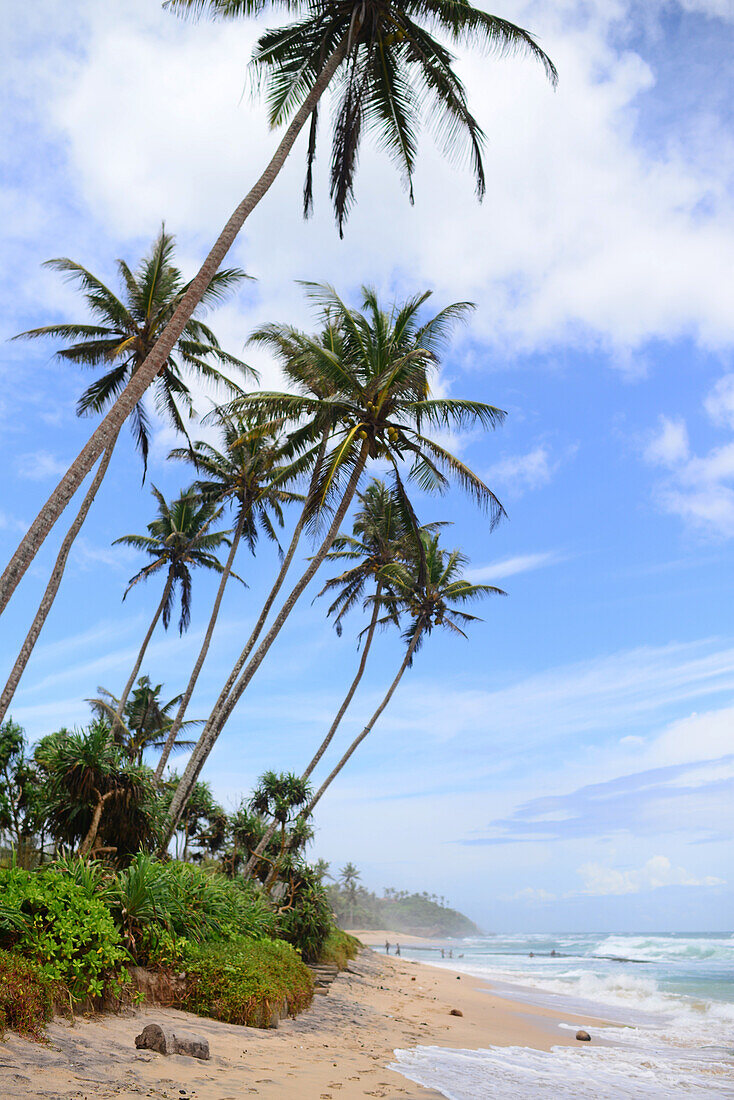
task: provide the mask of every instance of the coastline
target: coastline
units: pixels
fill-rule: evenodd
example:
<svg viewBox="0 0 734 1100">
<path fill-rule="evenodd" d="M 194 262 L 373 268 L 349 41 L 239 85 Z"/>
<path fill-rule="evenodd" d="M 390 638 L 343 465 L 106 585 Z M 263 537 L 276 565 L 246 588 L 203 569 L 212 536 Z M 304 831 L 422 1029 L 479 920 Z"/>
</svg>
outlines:
<svg viewBox="0 0 734 1100">
<path fill-rule="evenodd" d="M 564 1021 L 591 1029 L 606 1026 L 603 1020 L 575 1017 L 494 995 L 487 982 L 453 971 L 364 950 L 334 982 L 326 995 L 316 996 L 310 1010 L 270 1031 L 245 1028 L 150 1005 L 124 1014 L 77 1019 L 75 1026 L 58 1018 L 48 1027 L 49 1045 L 32 1044 L 8 1032 L 1 1046 L 0 1093 L 5 1100 L 85 1100 L 146 1095 L 157 1100 L 230 1100 L 250 1094 L 273 1100 L 353 1100 L 368 1096 L 400 1100 L 435 1100 L 444 1094 L 414 1084 L 388 1066 L 395 1061 L 394 1050 L 426 1046 L 475 1049 L 491 1046 L 519 1046 L 545 1050 L 561 1045 L 580 1047 L 572 1031 L 557 1026 Z M 210 1041 L 211 1059 L 205 1062 L 182 1056 L 167 1057 L 135 1049 L 134 1036 L 152 1021 L 203 1035 Z M 464 1015 L 450 1015 L 452 1008 Z"/>
</svg>

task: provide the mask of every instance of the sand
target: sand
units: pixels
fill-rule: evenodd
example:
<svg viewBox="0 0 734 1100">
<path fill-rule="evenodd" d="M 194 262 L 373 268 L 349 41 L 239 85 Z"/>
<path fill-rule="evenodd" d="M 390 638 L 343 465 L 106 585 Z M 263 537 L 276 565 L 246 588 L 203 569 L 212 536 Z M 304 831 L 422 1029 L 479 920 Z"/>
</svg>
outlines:
<svg viewBox="0 0 734 1100">
<path fill-rule="evenodd" d="M 553 1045 L 576 1043 L 573 1033 L 557 1027 L 561 1019 L 594 1030 L 602 1021 L 576 1019 L 493 996 L 485 983 L 454 972 L 364 950 L 334 982 L 326 995 L 317 995 L 310 1010 L 270 1031 L 234 1026 L 151 1005 L 122 1015 L 105 1015 L 76 1021 L 54 1020 L 48 1028 L 49 1045 L 33 1044 L 9 1032 L 0 1044 L 0 1097 L 4 1100 L 89 1100 L 93 1098 L 150 1097 L 159 1100 L 237 1100 L 250 1095 L 276 1100 L 348 1100 L 369 1097 L 409 1100 L 440 1097 L 439 1093 L 416 1086 L 388 1068 L 395 1049 L 427 1044 L 475 1049 L 492 1045 L 520 1045 L 548 1049 Z M 211 1051 L 210 1061 L 135 1050 L 134 1038 L 148 1022 L 207 1036 Z M 452 1008 L 464 1012 L 462 1017 L 449 1015 Z"/>
</svg>

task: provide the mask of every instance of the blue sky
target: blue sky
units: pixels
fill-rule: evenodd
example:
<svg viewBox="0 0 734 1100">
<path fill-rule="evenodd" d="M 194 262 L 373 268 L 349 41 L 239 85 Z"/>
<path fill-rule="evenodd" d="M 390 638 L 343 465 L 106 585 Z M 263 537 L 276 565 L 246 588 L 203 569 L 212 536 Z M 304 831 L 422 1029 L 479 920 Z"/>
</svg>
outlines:
<svg viewBox="0 0 734 1100">
<path fill-rule="evenodd" d="M 353 859 L 369 886 L 426 889 L 447 895 L 488 929 L 726 928 L 734 899 L 731 837 L 734 799 L 734 634 L 731 593 L 734 492 L 733 139 L 731 93 L 734 10 L 729 0 L 508 0 L 495 10 L 533 29 L 557 62 L 562 80 L 555 94 L 529 64 L 466 55 L 460 66 L 488 139 L 488 198 L 477 207 L 468 174 L 442 163 L 427 135 L 411 210 L 385 157 L 367 145 L 361 158 L 356 210 L 340 243 L 328 208 L 322 151 L 313 221 L 300 221 L 301 147 L 243 234 L 232 257 L 258 279 L 211 319 L 224 344 L 236 354 L 257 322 L 310 320 L 295 279 L 328 279 L 352 297 L 362 281 L 374 283 L 387 298 L 433 287 L 436 305 L 469 297 L 479 308 L 445 359 L 441 392 L 487 400 L 508 410 L 507 424 L 493 435 L 458 437 L 452 443 L 500 494 L 509 517 L 494 533 L 463 498 L 417 499 L 421 517 L 451 519 L 448 537 L 468 552 L 476 577 L 504 586 L 509 598 L 490 602 L 469 643 L 436 637 L 425 647 L 389 712 L 318 810 L 316 852 L 339 866 Z M 39 265 L 50 256 L 69 255 L 111 281 L 117 256 L 136 261 L 165 217 L 189 272 L 273 145 L 261 107 L 246 94 L 245 65 L 257 28 L 181 24 L 149 0 L 117 4 L 37 2 L 17 12 L 4 41 L 2 241 L 0 336 L 80 314 L 74 292 Z M 137 558 L 109 544 L 122 533 L 143 530 L 152 508 L 131 443 L 125 438 L 71 562 L 68 577 L 12 708 L 32 737 L 87 719 L 86 697 L 124 682 L 156 595 L 141 588 L 119 603 Z M 338 640 L 307 593 L 227 728 L 205 774 L 228 806 L 268 767 L 299 768 L 328 725 L 354 664 L 357 623 Z M 52 347 L 3 343 L 0 358 L 0 425 L 4 470 L 0 535 L 5 556 L 84 440 L 89 425 L 73 415 L 83 378 L 52 360 Z M 277 564 L 266 550 L 240 566 L 251 588 L 232 594 L 191 712 L 206 714 Z M 176 692 L 206 620 L 212 587 L 198 583 L 191 632 L 156 636 L 145 669 Z M 55 544 L 50 540 L 4 617 L 0 650 L 8 667 L 47 575 Z M 398 642 L 385 635 L 341 737 L 361 727 L 399 659 Z M 174 437 L 158 424 L 149 479 L 170 495 L 183 484 L 182 470 L 164 462 Z M 257 354 L 265 385 L 279 385 L 276 366 Z"/>
</svg>

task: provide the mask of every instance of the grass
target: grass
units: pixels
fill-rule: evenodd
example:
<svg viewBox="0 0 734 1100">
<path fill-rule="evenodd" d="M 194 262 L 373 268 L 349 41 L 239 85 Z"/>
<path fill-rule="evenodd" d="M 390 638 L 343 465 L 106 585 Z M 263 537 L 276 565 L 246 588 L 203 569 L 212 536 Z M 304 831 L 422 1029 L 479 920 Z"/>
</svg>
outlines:
<svg viewBox="0 0 734 1100">
<path fill-rule="evenodd" d="M 291 946 L 282 941 L 238 937 L 227 942 L 204 945 L 192 950 L 187 965 L 189 989 L 180 1007 L 192 1012 L 227 1022 L 246 1026 L 267 1027 L 274 1009 L 285 1009 L 290 1016 L 302 1011 L 311 1003 L 314 985 L 311 973 Z"/>
<path fill-rule="evenodd" d="M 327 938 L 322 947 L 319 959 L 320 963 L 336 965 L 340 970 L 346 968 L 348 961 L 356 956 L 361 945 L 358 939 L 339 929 L 334 929 Z"/>
</svg>

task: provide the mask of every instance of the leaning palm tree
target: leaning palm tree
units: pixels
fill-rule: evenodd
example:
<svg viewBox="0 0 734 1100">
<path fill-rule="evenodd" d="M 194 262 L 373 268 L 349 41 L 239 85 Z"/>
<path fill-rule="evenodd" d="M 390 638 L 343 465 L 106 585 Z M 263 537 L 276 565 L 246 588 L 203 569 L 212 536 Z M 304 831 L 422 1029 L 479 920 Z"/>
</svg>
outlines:
<svg viewBox="0 0 734 1100">
<path fill-rule="evenodd" d="M 328 592 L 335 596 L 326 614 L 335 617 L 336 634 L 341 635 L 343 617 L 359 603 L 366 609 L 371 603 L 372 609 L 368 624 L 361 633 L 362 653 L 355 675 L 329 729 L 302 775 L 304 781 L 309 778 L 331 743 L 363 677 L 380 616 L 384 624 L 399 621 L 398 601 L 390 599 L 390 588 L 383 572 L 385 565 L 415 557 L 417 537 L 413 525 L 414 517 L 406 511 L 403 500 L 381 480 L 374 478 L 358 497 L 360 507 L 354 515 L 352 536 L 337 536 L 327 557 L 328 561 L 351 562 L 350 567 L 326 582 L 319 595 Z M 275 831 L 275 824 L 271 824 L 253 852 L 245 868 L 245 874 L 250 874 Z M 422 532 L 430 532 L 443 525 L 434 523 L 421 528 Z M 367 591 L 369 584 L 374 584 L 374 593 L 370 596 Z"/>
<path fill-rule="evenodd" d="M 203 500 L 217 504 L 229 503 L 235 513 L 235 524 L 229 553 L 225 563 L 204 639 L 185 690 L 179 698 L 179 705 L 156 768 L 156 780 L 160 780 L 184 719 L 185 714 L 210 646 L 225 590 L 242 539 L 254 554 L 260 531 L 279 546 L 275 527 L 284 525 L 283 506 L 303 498 L 282 486 L 291 476 L 292 443 L 277 436 L 278 425 L 267 424 L 251 428 L 242 421 L 229 416 L 221 409 L 215 409 L 211 417 L 219 426 L 222 438 L 221 451 L 206 441 L 198 441 L 189 448 L 174 449 L 168 457 L 192 463 L 199 476 L 193 487 Z"/>
<path fill-rule="evenodd" d="M 393 597 L 385 567 L 391 564 L 415 558 L 416 543 L 422 533 L 430 533 L 445 524 L 434 523 L 421 527 L 416 533 L 413 515 L 406 510 L 405 501 L 376 477 L 359 496 L 360 508 L 353 519 L 353 536 L 338 536 L 326 559 L 356 562 L 339 575 L 327 581 L 319 595 L 329 592 L 337 595 L 326 612 L 330 616 L 334 615 L 336 632 L 341 635 L 343 617 L 361 601 L 365 609 L 371 602 L 372 611 L 368 625 L 360 635 L 363 641 L 361 658 L 355 676 L 325 737 L 303 774 L 303 779 L 310 776 L 332 741 L 362 679 L 381 613 L 384 625 L 398 622 L 399 604 Z M 365 593 L 369 582 L 374 583 L 374 594 Z"/>
<path fill-rule="evenodd" d="M 126 535 L 116 539 L 113 545 L 123 544 L 145 552 L 152 560 L 132 577 L 123 596 L 124 600 L 133 586 L 164 570 L 166 578 L 162 595 L 147 630 L 130 675 L 118 703 L 114 722 L 121 722 L 129 696 L 158 621 L 162 619 L 164 629 L 168 629 L 178 590 L 180 597 L 179 633 L 183 634 L 190 624 L 192 588 L 191 569 L 201 568 L 221 573 L 224 569 L 215 554 L 223 545 L 229 546 L 228 532 L 209 530 L 220 517 L 223 509 L 212 503 L 198 500 L 193 490 L 186 491 L 170 505 L 154 485 L 151 490 L 158 504 L 158 515 L 148 526 L 148 535 Z"/>
<path fill-rule="evenodd" d="M 333 132 L 330 191 L 340 231 L 354 196 L 354 180 L 361 137 L 368 128 L 395 160 L 411 195 L 421 117 L 426 115 L 447 155 L 470 160 L 480 198 L 485 186 L 482 160 L 483 132 L 469 109 L 465 88 L 454 70 L 455 57 L 437 36 L 447 39 L 451 46 L 475 45 L 494 55 L 520 53 L 540 62 L 552 83 L 556 82 L 557 70 L 529 32 L 461 0 L 294 0 L 286 6 L 297 15 L 296 22 L 266 33 L 259 39 L 253 59 L 254 73 L 265 92 L 271 126 L 289 123 L 266 169 L 230 217 L 151 354 L 69 468 L 25 536 L 0 580 L 0 613 L 59 515 L 159 372 L 245 222 L 276 179 L 303 127 L 311 120 L 304 208 L 311 205 L 311 171 L 316 151 L 319 100 L 336 77 L 339 92 Z M 167 6 L 186 15 L 205 12 L 222 19 L 261 13 L 272 6 L 267 0 L 170 0 Z"/>
<path fill-rule="evenodd" d="M 104 687 L 98 687 L 98 697 L 87 700 L 96 716 L 113 724 L 113 734 L 116 742 L 121 745 L 131 763 L 142 764 L 145 751 L 151 749 L 161 749 L 166 743 L 175 718 L 171 712 L 180 704 L 181 695 L 177 695 L 165 702 L 161 698 L 163 684 L 153 685 L 148 676 L 140 676 L 130 694 L 124 709 L 123 721 L 116 720 L 120 701 Z M 179 736 L 172 747 L 178 751 L 193 748 L 195 742 L 182 740 Z M 180 724 L 179 731 L 186 730 L 202 722 L 190 721 Z"/>
<path fill-rule="evenodd" d="M 466 638 L 464 627 L 478 618 L 461 609 L 466 604 L 491 594 L 505 595 L 502 590 L 494 586 L 469 583 L 462 575 L 467 559 L 459 550 L 447 552 L 440 548 L 437 535 L 422 534 L 424 554 L 410 562 L 393 562 L 382 569 L 385 581 L 391 588 L 388 606 L 389 620 L 393 618 L 395 600 L 409 617 L 410 622 L 403 636 L 408 645 L 396 675 L 380 703 L 360 734 L 356 737 L 305 808 L 303 816 L 308 817 L 325 792 L 370 732 L 390 702 L 407 668 L 412 664 L 413 656 L 436 626 Z"/>
<path fill-rule="evenodd" d="M 169 321 L 188 286 L 174 262 L 174 238 L 162 228 L 151 249 L 134 271 L 122 260 L 116 261 L 123 293 L 119 297 L 84 266 L 67 258 L 50 260 L 44 265 L 60 272 L 80 289 L 92 322 L 53 324 L 23 332 L 14 339 L 55 339 L 65 344 L 55 355 L 59 361 L 89 368 L 102 368 L 102 374 L 81 394 L 76 407 L 79 416 L 103 415 L 137 373 Z M 190 318 L 161 367 L 153 385 L 154 407 L 176 431 L 186 434 L 185 420 L 194 410 L 189 383 L 192 378 L 219 386 L 231 395 L 241 390 L 223 371 L 253 377 L 249 367 L 222 349 L 212 330 L 195 315 Z M 105 476 L 118 438 L 119 430 L 109 440 L 83 502 L 62 543 L 46 589 L 0 699 L 0 722 L 6 713 L 61 584 L 69 554 Z M 247 276 L 239 268 L 219 272 L 210 283 L 195 312 L 199 314 L 230 295 Z M 149 449 L 150 415 L 141 396 L 131 415 L 132 432 L 145 469 Z"/>
<path fill-rule="evenodd" d="M 327 531 L 307 567 L 283 603 L 266 634 L 233 684 L 231 676 L 216 702 L 172 801 L 169 823 L 171 829 L 220 732 L 280 632 L 294 606 L 328 554 L 370 460 L 386 462 L 391 469 L 395 492 L 412 513 L 400 467 L 407 464 L 406 478 L 425 491 L 443 491 L 453 479 L 488 512 L 493 525 L 504 512 L 495 495 L 473 471 L 424 432 L 434 427 L 477 426 L 492 430 L 506 415 L 493 405 L 464 400 L 431 398 L 430 382 L 452 329 L 473 307 L 468 303 L 454 303 L 423 323 L 420 312 L 430 293 L 419 294 L 385 312 L 371 289 L 363 289 L 362 311 L 348 308 L 331 287 L 305 283 L 307 293 L 319 309 L 328 337 L 314 337 L 286 325 L 267 325 L 252 337 L 275 352 L 296 393 L 253 393 L 234 402 L 241 413 L 271 421 L 281 419 L 312 429 L 314 454 L 319 463 L 305 505 L 305 513 L 317 532 L 326 514 L 330 517 Z M 320 455 L 325 423 L 332 428 L 328 451 Z"/>
</svg>

